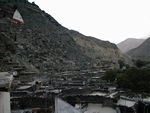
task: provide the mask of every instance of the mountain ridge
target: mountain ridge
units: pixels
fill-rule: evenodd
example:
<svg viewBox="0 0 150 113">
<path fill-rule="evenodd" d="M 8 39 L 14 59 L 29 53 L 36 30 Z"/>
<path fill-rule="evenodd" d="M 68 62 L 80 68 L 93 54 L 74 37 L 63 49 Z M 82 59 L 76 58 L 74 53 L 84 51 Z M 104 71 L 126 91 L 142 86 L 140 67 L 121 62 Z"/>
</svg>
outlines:
<svg viewBox="0 0 150 113">
<path fill-rule="evenodd" d="M 145 39 L 139 39 L 133 38 L 129 38 L 117 44 L 118 48 L 124 53 L 128 52 L 128 51 L 137 47 L 145 41 Z"/>
<path fill-rule="evenodd" d="M 89 69 L 93 67 L 101 66 L 105 64 L 106 61 L 112 68 L 119 68 L 118 60 L 123 60 L 126 64 L 131 64 L 131 60 L 123 55 L 118 49 L 116 45 L 109 42 L 104 41 L 94 38 L 85 36 L 75 31 L 69 30 L 60 24 L 51 16 L 40 9 L 35 4 L 25 3 L 27 4 L 19 3 L 14 4 L 10 3 L 0 3 L 1 12 L 0 13 L 0 26 L 1 24 L 0 31 L 1 31 L 0 36 L 0 43 L 4 46 L 0 48 L 7 57 L 10 60 L 26 66 L 29 71 L 33 71 L 45 73 L 49 73 L 62 71 L 82 69 Z M 12 17 L 14 10 L 14 5 L 18 9 L 22 16 L 24 20 L 25 25 L 20 25 L 12 22 Z M 10 48 L 6 48 L 9 44 Z M 3 67 L 7 67 L 5 64 Z M 7 68 L 6 69 L 7 72 Z"/>
<path fill-rule="evenodd" d="M 137 60 L 138 59 L 148 61 L 150 61 L 150 37 L 146 39 L 141 45 L 136 48 L 132 49 L 126 53 L 128 54 L 128 55 L 132 57 L 132 58 Z"/>
</svg>

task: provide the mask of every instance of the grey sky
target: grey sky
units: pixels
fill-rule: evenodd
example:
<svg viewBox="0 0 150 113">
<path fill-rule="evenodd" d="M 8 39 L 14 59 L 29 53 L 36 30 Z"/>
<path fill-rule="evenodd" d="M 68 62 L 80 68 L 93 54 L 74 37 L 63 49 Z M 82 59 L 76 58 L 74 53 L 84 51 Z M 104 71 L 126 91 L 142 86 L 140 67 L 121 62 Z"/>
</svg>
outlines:
<svg viewBox="0 0 150 113">
<path fill-rule="evenodd" d="M 107 40 L 111 42 L 116 43 L 120 42 L 126 39 L 127 38 L 144 38 L 150 35 L 150 0 L 29 0 L 30 2 L 34 1 L 42 10 L 44 10 L 56 19 L 59 23 L 68 28 L 76 30 L 84 34 L 85 35 L 92 36 L 98 38 L 102 40 Z"/>
</svg>

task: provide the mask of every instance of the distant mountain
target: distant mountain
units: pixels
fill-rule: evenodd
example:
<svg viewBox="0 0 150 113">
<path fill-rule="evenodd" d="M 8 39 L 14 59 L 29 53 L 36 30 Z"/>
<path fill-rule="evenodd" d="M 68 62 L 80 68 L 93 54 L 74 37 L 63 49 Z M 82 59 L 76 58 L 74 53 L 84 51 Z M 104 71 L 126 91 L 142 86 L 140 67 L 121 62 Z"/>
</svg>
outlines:
<svg viewBox="0 0 150 113">
<path fill-rule="evenodd" d="M 149 38 L 146 40 L 139 46 L 138 47 L 127 52 L 127 54 L 133 58 L 134 59 L 139 59 L 143 60 L 150 61 L 150 38 Z"/>
<path fill-rule="evenodd" d="M 132 49 L 136 48 L 137 47 L 145 41 L 145 39 L 137 39 L 133 38 L 130 38 L 126 39 L 126 40 L 121 42 L 118 44 L 117 45 L 120 50 L 124 53 L 125 53 L 131 50 Z"/>
</svg>

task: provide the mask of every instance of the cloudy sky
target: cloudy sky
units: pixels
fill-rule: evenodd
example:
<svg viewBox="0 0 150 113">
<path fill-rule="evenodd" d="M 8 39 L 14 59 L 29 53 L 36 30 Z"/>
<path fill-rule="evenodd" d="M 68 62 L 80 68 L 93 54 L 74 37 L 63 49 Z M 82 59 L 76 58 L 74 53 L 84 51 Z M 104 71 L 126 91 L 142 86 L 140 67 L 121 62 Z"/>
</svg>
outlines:
<svg viewBox="0 0 150 113">
<path fill-rule="evenodd" d="M 44 10 L 52 16 L 61 24 L 66 27 L 70 29 L 76 30 L 83 34 L 88 36 L 92 36 L 98 38 L 102 40 L 106 40 L 114 43 L 118 43 L 126 39 L 127 38 L 145 38 L 149 36 L 150 36 L 150 0 L 28 0 L 31 2 L 35 1 L 34 2 L 43 10 Z"/>
</svg>

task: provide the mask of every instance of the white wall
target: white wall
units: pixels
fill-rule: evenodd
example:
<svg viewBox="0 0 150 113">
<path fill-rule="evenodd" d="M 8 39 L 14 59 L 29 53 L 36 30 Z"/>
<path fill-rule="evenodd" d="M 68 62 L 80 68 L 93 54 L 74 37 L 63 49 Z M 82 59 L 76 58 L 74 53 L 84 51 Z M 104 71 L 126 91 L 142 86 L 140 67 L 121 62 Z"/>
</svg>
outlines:
<svg viewBox="0 0 150 113">
<path fill-rule="evenodd" d="M 0 113 L 10 113 L 10 93 L 8 92 L 0 92 Z"/>
<path fill-rule="evenodd" d="M 89 103 L 87 109 L 85 113 L 116 113 L 116 110 L 110 107 L 102 106 L 102 104 L 95 104 Z"/>
</svg>

